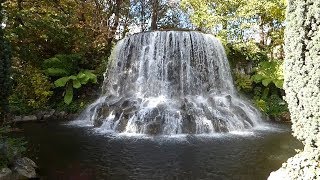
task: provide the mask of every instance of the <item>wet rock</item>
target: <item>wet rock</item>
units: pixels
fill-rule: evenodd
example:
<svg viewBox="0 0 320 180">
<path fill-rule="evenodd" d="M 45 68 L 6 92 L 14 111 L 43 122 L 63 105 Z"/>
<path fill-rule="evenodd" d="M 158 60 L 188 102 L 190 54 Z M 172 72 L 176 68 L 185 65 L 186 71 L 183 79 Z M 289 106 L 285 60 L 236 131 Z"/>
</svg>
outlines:
<svg viewBox="0 0 320 180">
<path fill-rule="evenodd" d="M 22 116 L 15 116 L 13 120 L 13 122 L 18 122 L 22 121 Z"/>
<path fill-rule="evenodd" d="M 51 110 L 45 113 L 43 117 L 45 119 L 46 119 L 50 118 L 54 115 L 55 111 L 56 110 L 52 109 Z"/>
<path fill-rule="evenodd" d="M 94 127 L 98 127 L 102 126 L 103 122 L 102 118 L 97 118 L 93 120 L 95 121 L 93 123 Z"/>
<path fill-rule="evenodd" d="M 228 129 L 228 127 L 226 123 L 225 120 L 218 118 L 214 118 L 216 119 L 212 120 L 213 127 L 215 130 L 215 132 L 226 132 L 230 131 Z"/>
<path fill-rule="evenodd" d="M 111 99 L 108 99 L 107 101 L 107 105 L 111 107 L 114 106 L 119 107 L 125 99 L 124 97 L 120 98 L 115 97 Z"/>
<path fill-rule="evenodd" d="M 121 108 L 125 108 L 131 105 L 132 104 L 130 100 L 124 100 L 121 105 Z"/>
<path fill-rule="evenodd" d="M 211 120 L 214 119 L 213 113 L 211 112 L 207 106 L 202 106 L 203 112 L 204 110 L 204 116 L 205 114 L 206 118 Z"/>
<path fill-rule="evenodd" d="M 162 125 L 163 123 L 160 116 L 158 117 L 160 118 L 155 118 L 155 121 L 151 122 L 147 125 L 147 131 L 146 133 L 150 135 L 157 135 L 161 134 L 162 130 L 161 127 L 162 129 Z"/>
<path fill-rule="evenodd" d="M 121 107 L 125 113 L 133 113 L 138 107 L 139 102 L 136 100 L 126 99 L 128 100 L 123 101 L 121 105 Z"/>
<path fill-rule="evenodd" d="M 234 114 L 235 114 L 240 117 L 242 118 L 240 119 L 239 117 L 239 120 L 245 121 L 249 123 L 250 123 L 251 126 L 253 126 L 253 122 L 251 120 L 247 115 L 245 111 L 240 107 L 236 106 L 232 106 L 232 107 Z M 243 122 L 244 125 L 247 123 Z"/>
<path fill-rule="evenodd" d="M 132 106 L 130 107 L 124 108 L 123 111 L 125 114 L 133 114 L 138 110 L 138 106 Z"/>
<path fill-rule="evenodd" d="M 78 114 L 73 114 L 71 113 L 69 114 L 66 115 L 68 116 L 64 117 L 68 120 L 73 120 L 77 118 Z"/>
<path fill-rule="evenodd" d="M 38 118 L 34 115 L 30 115 L 28 116 L 24 116 L 21 121 L 36 121 L 37 119 Z"/>
<path fill-rule="evenodd" d="M 8 180 L 13 178 L 11 178 L 12 174 L 12 171 L 8 168 L 2 168 L 0 172 L 0 179 L 3 180 Z"/>
<path fill-rule="evenodd" d="M 26 157 L 22 158 L 17 159 L 14 163 L 14 167 L 13 170 L 19 174 L 21 176 L 27 178 L 36 178 L 37 176 L 36 171 L 37 165 L 30 159 Z"/>
<path fill-rule="evenodd" d="M 112 109 L 108 107 L 102 107 L 98 109 L 97 112 L 97 117 L 100 118 L 104 119 L 109 116 L 110 112 L 111 114 Z"/>
<path fill-rule="evenodd" d="M 57 113 L 57 117 L 61 117 L 59 118 L 65 117 L 67 113 L 64 111 L 59 112 Z"/>
<path fill-rule="evenodd" d="M 130 119 L 130 116 L 128 114 L 124 114 L 121 118 L 121 119 L 118 124 L 116 128 L 117 131 L 119 132 L 123 132 L 125 129 L 129 119 Z"/>
<path fill-rule="evenodd" d="M 38 120 L 42 120 L 44 118 L 45 112 L 44 111 L 40 111 L 35 114 Z"/>
<path fill-rule="evenodd" d="M 182 127 L 182 133 L 187 133 L 192 134 L 196 133 L 196 123 L 195 123 L 193 115 L 184 113 L 182 113 L 183 120 L 182 125 L 183 129 Z"/>
</svg>

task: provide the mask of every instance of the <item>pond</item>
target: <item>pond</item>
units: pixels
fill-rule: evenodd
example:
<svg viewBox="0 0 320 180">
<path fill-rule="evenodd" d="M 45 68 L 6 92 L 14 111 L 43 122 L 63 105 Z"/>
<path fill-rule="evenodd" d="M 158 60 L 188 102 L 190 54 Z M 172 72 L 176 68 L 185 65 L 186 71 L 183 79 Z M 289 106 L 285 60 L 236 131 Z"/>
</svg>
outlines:
<svg viewBox="0 0 320 180">
<path fill-rule="evenodd" d="M 15 134 L 14 136 L 25 136 L 28 142 L 29 150 L 26 155 L 34 160 L 40 167 L 40 175 L 45 179 L 106 179 L 110 180 L 125 179 L 173 179 L 177 180 L 210 179 L 237 179 L 252 180 L 266 179 L 271 171 L 278 169 L 287 158 L 295 154 L 294 149 L 302 148 L 301 144 L 291 136 L 289 125 L 284 124 L 272 125 L 274 130 L 259 130 L 251 132 L 236 134 L 219 134 L 208 136 L 184 135 L 170 137 L 158 136 L 154 137 L 107 134 L 100 134 L 95 132 L 89 127 L 77 127 L 55 122 L 48 123 L 30 123 L 18 125 L 23 131 Z"/>
</svg>

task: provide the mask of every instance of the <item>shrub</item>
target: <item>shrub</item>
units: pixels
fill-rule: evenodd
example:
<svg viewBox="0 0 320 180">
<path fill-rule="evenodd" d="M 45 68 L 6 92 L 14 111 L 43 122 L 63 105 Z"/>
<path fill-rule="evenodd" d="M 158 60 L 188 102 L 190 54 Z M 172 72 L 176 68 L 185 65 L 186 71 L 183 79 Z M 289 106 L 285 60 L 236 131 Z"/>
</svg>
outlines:
<svg viewBox="0 0 320 180">
<path fill-rule="evenodd" d="M 15 73 L 14 76 L 15 85 L 14 88 L 13 93 L 9 98 L 10 105 L 12 113 L 20 114 L 24 114 L 36 109 L 45 109 L 49 100 L 53 93 L 50 89 L 54 86 L 49 80 L 47 76 L 46 76 L 38 69 L 29 65 L 25 65 L 27 66 L 21 71 Z"/>
<path fill-rule="evenodd" d="M 26 151 L 26 147 L 25 147 L 27 143 L 23 138 L 9 138 L 5 136 L 6 132 L 7 134 L 10 128 L 11 127 L 7 126 L 5 127 L 0 127 L 0 168 L 6 167 L 7 166 L 13 162 L 15 158 L 20 156 Z"/>
<path fill-rule="evenodd" d="M 252 85 L 253 81 L 252 82 L 251 76 L 243 73 L 235 72 L 237 73 L 234 73 L 235 80 L 235 84 L 237 88 L 238 91 L 249 92 L 251 91 L 253 87 Z"/>
</svg>

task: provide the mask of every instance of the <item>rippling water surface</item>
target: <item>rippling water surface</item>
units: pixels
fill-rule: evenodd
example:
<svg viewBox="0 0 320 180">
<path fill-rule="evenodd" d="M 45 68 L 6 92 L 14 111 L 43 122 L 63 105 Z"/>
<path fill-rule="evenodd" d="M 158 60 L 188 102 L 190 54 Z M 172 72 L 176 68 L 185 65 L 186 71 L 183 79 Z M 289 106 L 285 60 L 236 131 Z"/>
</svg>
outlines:
<svg viewBox="0 0 320 180">
<path fill-rule="evenodd" d="M 276 125 L 278 128 L 271 130 L 258 130 L 254 132 L 226 134 L 223 135 L 219 134 L 207 136 L 182 135 L 171 137 L 167 137 L 159 136 L 155 137 L 137 136 L 106 134 L 97 134 L 88 127 L 78 127 L 62 125 L 57 123 L 50 123 L 46 124 L 40 123 L 36 124 L 24 124 L 20 126 L 25 130 L 17 134 L 26 136 L 29 143 L 30 149 L 28 155 L 35 160 L 40 167 L 40 173 L 43 178 L 54 179 L 106 179 L 110 180 L 133 179 L 169 179 L 181 180 L 206 179 L 236 179 L 253 180 L 266 179 L 271 171 L 278 169 L 285 160 L 294 154 L 294 149 L 301 148 L 301 144 L 291 136 L 289 126 L 285 125 Z"/>
</svg>

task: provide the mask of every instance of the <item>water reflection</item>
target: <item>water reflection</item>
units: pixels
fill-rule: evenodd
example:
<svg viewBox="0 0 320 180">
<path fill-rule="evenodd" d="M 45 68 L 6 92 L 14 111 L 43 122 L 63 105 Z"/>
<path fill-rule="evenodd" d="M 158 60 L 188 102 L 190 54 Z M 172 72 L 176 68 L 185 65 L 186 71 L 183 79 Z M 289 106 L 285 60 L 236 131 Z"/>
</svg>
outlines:
<svg viewBox="0 0 320 180">
<path fill-rule="evenodd" d="M 35 160 L 41 168 L 41 175 L 45 178 L 54 179 L 58 178 L 65 179 L 174 179 L 247 179 L 266 179 L 270 172 L 279 168 L 284 161 L 295 153 L 294 149 L 301 148 L 301 144 L 294 139 L 290 134 L 288 127 L 284 126 L 280 127 L 281 131 L 258 131 L 253 134 L 242 135 L 232 134 L 209 136 L 201 136 L 187 135 L 173 138 L 163 137 L 133 137 L 96 134 L 95 132 L 87 129 L 91 127 L 81 128 L 69 126 L 65 126 L 54 123 L 47 124 L 23 124 L 24 132 L 19 134 L 15 134 L 15 136 L 25 135 L 29 143 L 30 149 L 29 156 Z"/>
</svg>

